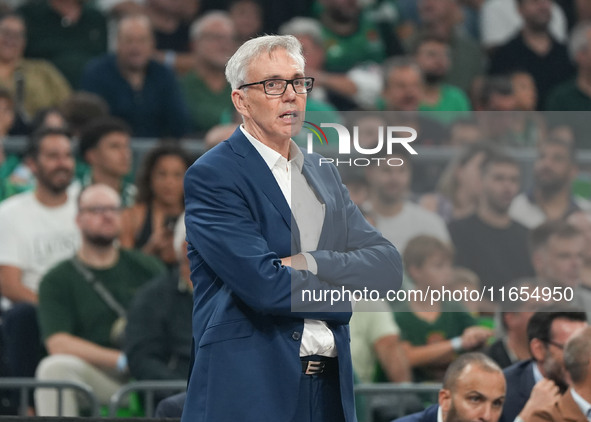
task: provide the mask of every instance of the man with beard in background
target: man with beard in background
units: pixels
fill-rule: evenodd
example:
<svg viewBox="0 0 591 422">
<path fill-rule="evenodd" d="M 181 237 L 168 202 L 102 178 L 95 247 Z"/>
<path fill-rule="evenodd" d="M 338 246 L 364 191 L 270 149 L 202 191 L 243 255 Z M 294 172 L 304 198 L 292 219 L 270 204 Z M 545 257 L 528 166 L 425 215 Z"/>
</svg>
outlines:
<svg viewBox="0 0 591 422">
<path fill-rule="evenodd" d="M 426 36 L 418 41 L 415 51 L 415 59 L 424 76 L 424 89 L 421 102 L 419 106 L 419 111 L 439 112 L 428 114 L 431 118 L 445 124 L 452 122 L 460 117 L 469 115 L 470 105 L 468 98 L 460 88 L 443 82 L 451 66 L 450 51 L 449 43 L 439 38 Z"/>
<path fill-rule="evenodd" d="M 534 271 L 530 262 L 527 238 L 528 230 L 522 225 L 512 219 L 508 212 L 510 204 L 519 191 L 520 177 L 519 164 L 512 158 L 499 152 L 490 153 L 481 166 L 481 192 L 476 211 L 472 216 L 450 222 L 449 229 L 456 251 L 455 259 L 456 265 L 468 268 L 477 274 L 483 286 L 491 286 L 500 287 L 519 278 L 534 276 Z"/>
<path fill-rule="evenodd" d="M 79 197 L 76 221 L 82 236 L 82 245 L 73 257 L 65 260 L 55 266 L 44 276 L 39 289 L 39 318 L 42 337 L 49 355 L 41 361 L 36 372 L 36 378 L 41 381 L 74 381 L 90 386 L 101 404 L 107 404 L 110 398 L 128 379 L 127 358 L 121 350 L 122 346 L 116 323 L 125 313 L 135 293 L 144 283 L 163 272 L 164 268 L 159 261 L 138 251 L 121 249 L 117 245 L 121 227 L 121 203 L 118 193 L 108 185 L 98 184 L 84 188 Z M 39 389 L 35 392 L 37 416 L 58 416 L 57 391 L 52 389 Z M 74 390 L 67 390 L 62 393 L 62 416 L 79 416 L 80 402 Z"/>
<path fill-rule="evenodd" d="M 576 161 L 574 145 L 552 138 L 539 143 L 538 156 L 534 165 L 534 188 L 517 196 L 511 205 L 509 212 L 512 218 L 531 229 L 548 220 L 557 220 L 566 218 L 576 211 L 583 210 L 587 211 L 591 209 L 591 204 L 587 201 L 572 194 L 572 183 L 578 172 Z"/>
<path fill-rule="evenodd" d="M 79 244 L 79 233 L 75 223 L 75 195 L 68 191 L 74 172 L 74 162 L 70 137 L 62 129 L 43 129 L 30 137 L 25 160 L 35 176 L 36 190 L 16 195 L 4 201 L 0 207 L 0 290 L 2 294 L 3 323 L 2 327 L 6 348 L 4 352 L 12 376 L 23 377 L 32 377 L 41 354 L 36 311 L 38 285 L 44 273 L 59 261 L 74 253 Z"/>
<path fill-rule="evenodd" d="M 439 392 L 438 404 L 433 405 L 421 412 L 406 416 L 394 422 L 453 422 L 464 421 L 497 422 L 501 414 L 505 397 L 506 386 L 502 371 L 494 361 L 482 353 L 475 352 L 461 355 L 448 368 L 445 375 L 442 388 Z"/>
<path fill-rule="evenodd" d="M 549 308 L 535 313 L 529 321 L 527 331 L 532 359 L 517 363 L 504 370 L 507 387 L 506 400 L 500 422 L 513 422 L 522 411 L 526 411 L 525 406 L 535 385 L 546 380 L 551 380 L 558 388 L 562 394 L 568 387 L 563 357 L 564 346 L 571 335 L 581 328 L 587 325 L 585 312 L 577 312 L 572 309 L 564 309 L 554 312 Z"/>
</svg>

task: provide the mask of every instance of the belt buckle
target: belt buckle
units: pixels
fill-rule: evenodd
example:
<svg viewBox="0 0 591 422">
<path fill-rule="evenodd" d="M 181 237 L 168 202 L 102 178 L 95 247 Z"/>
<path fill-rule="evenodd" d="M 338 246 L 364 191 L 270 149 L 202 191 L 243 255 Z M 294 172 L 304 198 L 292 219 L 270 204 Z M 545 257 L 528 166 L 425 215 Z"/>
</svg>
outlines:
<svg viewBox="0 0 591 422">
<path fill-rule="evenodd" d="M 325 362 L 321 361 L 308 361 L 307 364 L 305 375 L 316 375 L 320 374 L 324 372 Z"/>
</svg>

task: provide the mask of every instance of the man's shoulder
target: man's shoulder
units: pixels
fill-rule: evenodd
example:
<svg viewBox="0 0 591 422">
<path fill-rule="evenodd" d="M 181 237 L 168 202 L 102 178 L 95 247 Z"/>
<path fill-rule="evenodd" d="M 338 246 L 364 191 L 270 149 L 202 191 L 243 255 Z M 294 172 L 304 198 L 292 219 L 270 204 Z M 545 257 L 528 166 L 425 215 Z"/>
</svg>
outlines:
<svg viewBox="0 0 591 422">
<path fill-rule="evenodd" d="M 525 371 L 530 370 L 531 372 L 531 367 L 534 361 L 531 360 L 524 360 L 515 363 L 512 365 L 504 369 L 503 372 L 506 379 L 511 379 L 515 380 L 523 375 Z M 533 377 L 533 371 L 532 374 Z"/>
<path fill-rule="evenodd" d="M 73 282 L 77 282 L 84 279 L 82 275 L 77 271 L 72 263 L 72 259 L 68 258 L 59 262 L 49 269 L 42 278 L 39 289 L 39 294 L 42 295 L 44 290 L 51 286 L 51 289 L 55 289 L 55 285 L 67 285 Z"/>
<path fill-rule="evenodd" d="M 119 265 L 130 266 L 140 269 L 146 270 L 155 276 L 161 274 L 165 271 L 164 265 L 157 259 L 138 250 L 132 249 L 121 249 L 120 252 Z"/>
<path fill-rule="evenodd" d="M 90 60 L 86 66 L 84 72 L 86 76 L 90 75 L 95 76 L 103 76 L 107 75 L 111 76 L 117 74 L 116 63 L 116 59 L 113 53 L 106 53 Z"/>
<path fill-rule="evenodd" d="M 0 217 L 3 219 L 8 219 L 17 218 L 22 215 L 22 211 L 26 210 L 29 211 L 34 207 L 38 206 L 38 203 L 35 198 L 33 191 L 28 191 L 18 194 L 14 195 L 8 198 L 0 203 Z"/>
<path fill-rule="evenodd" d="M 437 404 L 434 404 L 424 410 L 420 412 L 405 416 L 392 422 L 437 422 L 437 418 L 439 407 Z"/>
<path fill-rule="evenodd" d="M 423 222 L 427 222 L 445 226 L 444 220 L 437 214 L 431 211 L 426 209 L 420 205 L 415 203 L 411 201 L 406 201 L 403 208 L 403 213 L 406 215 L 412 215 L 413 219 L 420 220 Z"/>
</svg>

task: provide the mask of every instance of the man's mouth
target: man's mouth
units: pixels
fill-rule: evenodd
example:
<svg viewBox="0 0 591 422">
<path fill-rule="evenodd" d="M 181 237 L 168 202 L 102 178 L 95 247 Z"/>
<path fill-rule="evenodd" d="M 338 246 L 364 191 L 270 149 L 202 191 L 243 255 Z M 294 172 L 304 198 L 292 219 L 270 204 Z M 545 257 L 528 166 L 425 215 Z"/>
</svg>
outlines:
<svg viewBox="0 0 591 422">
<path fill-rule="evenodd" d="M 290 120 L 294 119 L 298 117 L 298 113 L 295 111 L 287 111 L 279 116 L 281 119 L 286 120 Z"/>
</svg>

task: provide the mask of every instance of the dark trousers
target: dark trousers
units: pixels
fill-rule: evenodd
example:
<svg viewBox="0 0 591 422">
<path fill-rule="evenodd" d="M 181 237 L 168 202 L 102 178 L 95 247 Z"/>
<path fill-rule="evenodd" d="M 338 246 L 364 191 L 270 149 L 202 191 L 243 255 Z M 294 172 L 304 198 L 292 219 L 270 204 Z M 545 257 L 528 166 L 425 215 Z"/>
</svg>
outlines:
<svg viewBox="0 0 591 422">
<path fill-rule="evenodd" d="M 36 306 L 29 303 L 18 303 L 3 314 L 2 333 L 4 337 L 5 351 L 5 357 L 9 372 L 9 376 L 18 377 L 34 377 L 36 368 L 44 352 L 40 339 L 40 335 L 37 318 Z"/>
<path fill-rule="evenodd" d="M 340 388 L 340 384 L 338 374 L 324 375 L 308 375 L 302 374 L 301 377 L 298 404 L 293 422 L 344 422 L 345 420 L 341 399 Z"/>
</svg>

